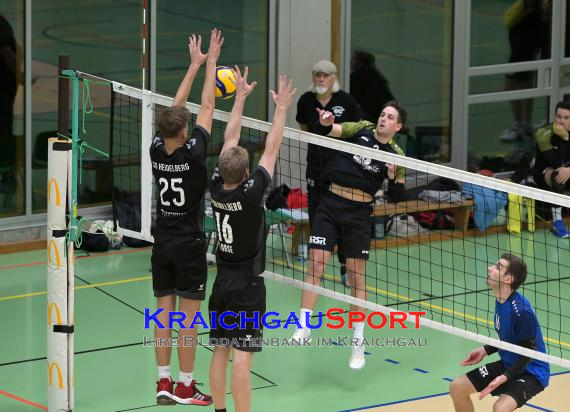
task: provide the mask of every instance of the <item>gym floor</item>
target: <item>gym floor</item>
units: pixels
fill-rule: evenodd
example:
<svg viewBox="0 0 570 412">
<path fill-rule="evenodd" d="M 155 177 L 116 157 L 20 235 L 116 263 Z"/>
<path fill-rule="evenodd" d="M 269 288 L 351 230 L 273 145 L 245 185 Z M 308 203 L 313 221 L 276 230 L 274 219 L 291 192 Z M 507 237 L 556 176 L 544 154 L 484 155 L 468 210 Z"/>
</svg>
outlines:
<svg viewBox="0 0 570 412">
<path fill-rule="evenodd" d="M 336 345 L 329 347 L 268 347 L 255 357 L 252 373 L 253 395 L 253 411 L 270 410 L 275 412 L 296 410 L 335 411 L 371 410 L 394 411 L 414 410 L 431 411 L 453 410 L 447 393 L 450 380 L 467 371 L 458 364 L 470 350 L 478 346 L 475 342 L 424 327 L 419 330 L 364 330 L 367 338 L 412 338 L 425 340 L 426 347 L 368 347 L 366 367 L 360 371 L 349 370 L 350 348 Z M 143 311 L 155 307 L 150 277 L 150 248 L 113 251 L 88 256 L 80 250 L 76 256 L 75 404 L 78 411 L 128 411 L 157 408 L 154 401 L 156 373 L 153 349 L 142 345 L 144 337 L 152 337 L 152 331 L 144 330 Z M 0 273 L 3 287 L 0 293 L 0 312 L 4 314 L 4 336 L 0 345 L 0 411 L 21 411 L 46 410 L 48 379 L 46 371 L 46 251 L 33 251 L 0 255 Z M 383 269 L 397 254 L 399 262 L 420 262 L 420 273 L 434 272 L 435 259 L 430 265 L 417 259 L 426 245 L 373 251 L 367 271 L 378 280 L 368 282 L 369 300 L 387 304 L 393 303 L 397 292 L 400 302 L 405 302 L 405 286 L 387 282 L 387 277 L 409 280 L 408 296 L 412 296 L 420 277 L 402 263 L 394 269 Z M 570 382 L 569 370 L 553 367 L 551 385 L 545 392 L 530 401 L 524 410 L 567 411 L 565 390 Z M 464 313 L 458 301 L 453 303 L 428 299 L 430 314 L 445 313 L 453 317 L 455 326 L 460 326 L 462 320 L 473 319 L 483 333 L 488 333 L 493 308 L 484 307 L 484 302 L 492 302 L 485 290 L 479 293 L 477 317 Z M 284 313 L 298 310 L 300 291 L 267 279 L 268 310 Z M 462 241 L 461 245 L 473 245 L 474 249 L 464 255 L 467 264 L 470 255 L 478 255 L 477 274 L 484 283 L 484 255 L 493 259 L 490 242 L 481 240 L 473 242 Z M 208 373 L 211 349 L 199 346 L 194 374 L 205 392 L 209 392 Z M 558 324 L 567 334 L 551 334 L 562 340 L 551 353 L 568 358 L 568 320 Z M 556 275 L 543 281 L 551 284 L 550 292 L 568 296 L 569 283 Z M 537 277 L 529 278 L 525 293 L 535 306 L 544 307 L 534 281 Z M 523 240 L 525 259 L 533 257 L 536 266 L 548 254 L 548 248 L 534 247 L 532 256 Z M 313 337 L 334 338 L 352 333 L 346 329 L 335 331 L 325 328 L 313 332 Z M 324 286 L 340 291 L 337 268 L 329 267 Z M 277 271 L 283 264 L 281 251 L 275 248 L 274 256 L 269 256 L 267 269 Z M 456 270 L 443 273 L 443 284 L 449 285 L 467 277 Z M 346 304 L 321 297 L 317 309 L 324 311 L 332 307 L 348 308 Z M 290 329 L 266 330 L 265 338 L 285 338 L 291 335 Z M 451 251 L 457 241 L 430 244 L 430 251 Z M 299 279 L 303 269 L 301 262 L 295 261 L 295 272 L 280 270 Z M 476 404 L 476 410 L 490 410 L 490 398 Z M 209 287 L 213 284 L 216 266 L 209 266 Z M 567 246 L 559 249 L 560 259 L 567 258 Z M 508 235 L 499 235 L 499 245 L 508 241 Z M 177 377 L 176 357 L 173 357 L 173 377 Z M 551 234 L 538 232 L 534 236 L 550 238 Z M 279 245 L 279 239 L 272 238 L 269 245 Z M 232 410 L 232 398 L 228 396 L 228 408 Z M 437 288 L 430 286 L 425 289 L 435 292 Z"/>
</svg>

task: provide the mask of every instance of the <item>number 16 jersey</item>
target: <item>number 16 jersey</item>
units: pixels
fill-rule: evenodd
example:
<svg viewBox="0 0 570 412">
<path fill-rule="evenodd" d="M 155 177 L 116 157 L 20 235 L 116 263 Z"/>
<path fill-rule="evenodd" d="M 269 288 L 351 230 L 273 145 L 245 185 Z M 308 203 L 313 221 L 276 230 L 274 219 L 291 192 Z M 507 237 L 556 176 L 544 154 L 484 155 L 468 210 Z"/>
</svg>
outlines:
<svg viewBox="0 0 570 412">
<path fill-rule="evenodd" d="M 163 137 L 157 133 L 151 145 L 150 154 L 153 174 L 158 192 L 156 211 L 157 218 L 154 233 L 178 235 L 197 234 L 203 232 L 204 208 L 204 196 L 207 183 L 207 174 L 205 160 L 207 143 L 210 136 L 206 129 L 196 125 L 188 141 L 169 155 L 165 147 Z"/>
<path fill-rule="evenodd" d="M 258 166 L 248 178 L 235 189 L 227 190 L 223 188 L 223 180 L 219 174 L 218 168 L 215 169 L 210 186 L 213 213 L 217 232 L 218 246 L 216 257 L 218 268 L 218 274 L 222 276 L 255 276 L 261 274 L 265 269 L 265 248 L 266 230 L 263 200 L 264 192 L 271 182 L 271 178 L 265 168 Z"/>
</svg>

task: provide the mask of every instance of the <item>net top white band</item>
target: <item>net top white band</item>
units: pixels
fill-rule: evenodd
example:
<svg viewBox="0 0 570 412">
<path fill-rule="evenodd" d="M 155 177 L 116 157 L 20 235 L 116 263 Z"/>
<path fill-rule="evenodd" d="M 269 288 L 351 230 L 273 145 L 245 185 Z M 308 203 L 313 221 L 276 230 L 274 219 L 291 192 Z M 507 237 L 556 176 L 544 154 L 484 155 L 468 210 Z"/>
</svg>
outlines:
<svg viewBox="0 0 570 412">
<path fill-rule="evenodd" d="M 285 128 L 284 136 L 290 139 L 348 152 L 370 158 L 399 165 L 410 169 L 448 178 L 462 182 L 471 183 L 499 191 L 518 195 L 543 201 L 549 203 L 570 207 L 570 196 L 555 193 L 469 172 L 433 163 L 360 146 L 338 139 L 334 139 L 290 128 Z M 171 106 L 173 98 L 129 86 L 116 82 L 112 82 L 113 91 L 143 100 L 143 96 L 149 97 L 152 103 L 164 106 Z M 270 131 L 271 123 L 243 116 L 241 126 L 265 132 Z M 214 119 L 227 122 L 229 118 L 229 113 L 219 110 L 214 110 Z M 200 105 L 188 102 L 186 106 L 191 113 L 195 114 L 199 113 Z"/>
</svg>

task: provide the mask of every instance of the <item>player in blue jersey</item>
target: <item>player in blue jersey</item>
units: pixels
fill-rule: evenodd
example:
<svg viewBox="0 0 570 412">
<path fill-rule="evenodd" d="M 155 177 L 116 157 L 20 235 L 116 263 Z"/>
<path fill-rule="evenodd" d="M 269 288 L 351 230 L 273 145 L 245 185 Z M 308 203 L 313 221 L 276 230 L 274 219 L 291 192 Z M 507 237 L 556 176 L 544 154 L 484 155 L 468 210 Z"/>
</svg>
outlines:
<svg viewBox="0 0 570 412">
<path fill-rule="evenodd" d="M 512 411 L 522 406 L 537 394 L 545 389 L 549 384 L 550 368 L 548 363 L 487 345 L 484 346 L 474 350 L 461 362 L 462 366 L 478 364 L 485 356 L 498 352 L 501 359 L 477 368 L 455 379 L 450 386 L 450 392 L 456 411 L 474 411 L 474 406 L 469 396 L 478 391 L 480 400 L 489 394 L 500 397 L 495 403 L 493 410 L 503 412 Z M 526 263 L 519 257 L 510 253 L 504 253 L 496 263 L 488 268 L 487 283 L 496 297 L 495 317 L 494 324 L 500 340 L 546 354 L 545 345 L 537 318 L 528 300 L 516 290 L 525 282 L 527 275 Z"/>
</svg>

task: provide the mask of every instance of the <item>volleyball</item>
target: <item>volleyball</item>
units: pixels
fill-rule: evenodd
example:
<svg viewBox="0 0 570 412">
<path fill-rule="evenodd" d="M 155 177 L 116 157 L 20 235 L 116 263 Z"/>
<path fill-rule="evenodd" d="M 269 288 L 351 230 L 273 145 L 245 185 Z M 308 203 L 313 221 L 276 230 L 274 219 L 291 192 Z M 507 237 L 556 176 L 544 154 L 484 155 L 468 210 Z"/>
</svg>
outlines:
<svg viewBox="0 0 570 412">
<path fill-rule="evenodd" d="M 218 66 L 216 69 L 216 97 L 223 98 L 230 98 L 235 94 L 236 90 L 236 80 L 235 75 L 233 71 L 230 67 L 226 66 Z"/>
</svg>

